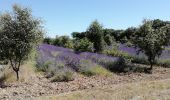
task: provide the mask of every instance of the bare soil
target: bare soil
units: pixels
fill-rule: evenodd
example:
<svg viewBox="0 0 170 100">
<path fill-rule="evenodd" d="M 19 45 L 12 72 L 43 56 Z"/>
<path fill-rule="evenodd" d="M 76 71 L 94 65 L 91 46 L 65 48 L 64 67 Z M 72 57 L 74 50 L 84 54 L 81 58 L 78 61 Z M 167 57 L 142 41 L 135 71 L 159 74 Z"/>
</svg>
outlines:
<svg viewBox="0 0 170 100">
<path fill-rule="evenodd" d="M 30 99 L 36 97 L 52 95 L 57 95 L 62 93 L 66 93 L 80 90 L 91 89 L 98 87 L 103 87 L 116 84 L 125 83 L 130 83 L 144 81 L 152 81 L 156 80 L 169 79 L 170 77 L 170 68 L 167 68 L 155 67 L 152 72 L 152 74 L 140 73 L 129 73 L 123 74 L 125 73 L 114 74 L 114 75 L 110 77 L 98 76 L 86 77 L 82 75 L 74 73 L 75 80 L 68 82 L 49 82 L 51 81 L 47 79 L 41 74 L 36 74 L 32 72 L 28 73 L 29 79 L 26 81 L 22 82 L 18 82 L 6 83 L 5 85 L 1 85 L 0 90 L 0 100 L 21 100 Z"/>
</svg>

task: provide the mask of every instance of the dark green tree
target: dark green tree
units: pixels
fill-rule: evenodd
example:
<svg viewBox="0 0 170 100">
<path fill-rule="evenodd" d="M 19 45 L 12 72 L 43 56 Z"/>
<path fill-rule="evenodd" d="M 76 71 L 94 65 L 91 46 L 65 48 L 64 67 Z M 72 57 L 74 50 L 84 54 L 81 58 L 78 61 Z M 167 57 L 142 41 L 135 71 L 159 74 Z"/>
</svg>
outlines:
<svg viewBox="0 0 170 100">
<path fill-rule="evenodd" d="M 56 36 L 56 38 L 54 40 L 53 45 L 64 47 L 69 48 L 73 48 L 73 43 L 71 39 L 70 40 L 69 36 L 59 36 L 61 37 Z"/>
<path fill-rule="evenodd" d="M 86 32 L 73 32 L 72 35 L 73 39 L 78 40 L 85 38 Z"/>
<path fill-rule="evenodd" d="M 150 70 L 152 70 L 153 66 L 153 65 L 155 62 L 155 58 L 160 56 L 162 52 L 162 51 L 167 44 L 168 46 L 169 40 L 168 41 L 169 36 L 168 34 L 170 34 L 169 32 L 170 32 L 169 30 L 170 26 L 169 24 L 161 25 L 157 25 L 160 27 L 155 26 L 155 20 L 144 20 L 144 21 L 143 25 L 139 27 L 139 28 L 135 34 L 135 37 L 133 38 L 132 39 L 134 45 L 140 49 L 138 50 L 144 52 L 147 57 L 148 57 L 148 61 L 150 62 Z"/>
<path fill-rule="evenodd" d="M 54 39 L 53 41 L 53 39 L 49 37 L 45 37 L 43 40 L 43 43 L 48 44 L 53 44 Z"/>
<path fill-rule="evenodd" d="M 34 47 L 39 43 L 43 36 L 41 24 L 41 21 L 38 19 L 34 18 L 31 14 L 31 10 L 27 8 L 23 8 L 17 5 L 14 5 L 13 8 L 13 13 L 9 13 L 7 12 L 1 15 L 0 16 L 0 55 L 4 55 L 2 56 L 9 61 L 11 66 L 16 73 L 17 79 L 18 81 L 19 79 L 19 73 L 20 67 L 24 60 L 26 60 Z"/>
<path fill-rule="evenodd" d="M 97 21 L 92 22 L 88 29 L 87 28 L 86 36 L 94 45 L 94 46 L 95 51 L 93 52 L 102 52 L 104 48 L 104 44 L 103 33 L 103 28 L 101 24 L 98 24 L 100 23 L 96 20 Z"/>
<path fill-rule="evenodd" d="M 88 40 L 87 38 L 85 38 L 75 41 L 74 46 L 74 50 L 80 52 L 84 52 L 88 51 L 89 52 L 93 52 L 94 50 L 93 43 Z"/>
</svg>

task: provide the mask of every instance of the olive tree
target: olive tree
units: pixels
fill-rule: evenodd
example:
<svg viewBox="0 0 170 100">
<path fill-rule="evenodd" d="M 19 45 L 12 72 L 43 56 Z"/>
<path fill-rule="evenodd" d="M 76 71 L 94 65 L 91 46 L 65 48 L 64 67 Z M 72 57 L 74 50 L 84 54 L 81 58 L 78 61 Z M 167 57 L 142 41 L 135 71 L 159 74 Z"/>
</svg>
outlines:
<svg viewBox="0 0 170 100">
<path fill-rule="evenodd" d="M 139 52 L 140 51 L 144 52 L 147 57 L 148 57 L 148 61 L 150 62 L 150 68 L 148 69 L 152 70 L 154 62 L 155 62 L 155 58 L 160 56 L 162 52 L 162 51 L 167 44 L 168 46 L 169 40 L 169 33 L 170 35 L 169 27 L 170 29 L 169 24 L 166 24 L 155 28 L 155 21 L 157 20 L 144 20 L 144 22 L 142 26 L 140 26 L 135 34 L 134 38 L 132 38 L 132 40 L 135 46 L 139 48 Z"/>
<path fill-rule="evenodd" d="M 0 16 L 0 55 L 3 55 L 4 59 L 7 59 L 9 62 L 13 70 L 16 72 L 17 80 L 19 80 L 19 73 L 20 67 L 24 60 L 26 60 L 31 52 L 31 51 L 39 42 L 43 36 L 41 22 L 40 20 L 35 18 L 31 15 L 31 11 L 30 9 L 21 7 L 17 5 L 14 5 L 13 8 L 13 12 L 11 13 L 6 12 L 1 15 Z"/>
</svg>

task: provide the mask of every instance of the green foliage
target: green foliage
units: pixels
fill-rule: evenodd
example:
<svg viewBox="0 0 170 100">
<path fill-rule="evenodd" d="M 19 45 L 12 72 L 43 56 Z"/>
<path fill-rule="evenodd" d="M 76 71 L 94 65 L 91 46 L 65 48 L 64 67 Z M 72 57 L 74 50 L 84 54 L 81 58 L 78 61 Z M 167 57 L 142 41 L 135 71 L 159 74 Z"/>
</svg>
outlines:
<svg viewBox="0 0 170 100">
<path fill-rule="evenodd" d="M 120 37 L 120 42 L 123 43 L 131 43 L 132 41 L 130 39 L 135 36 L 133 35 L 136 33 L 137 29 L 133 27 L 129 27 L 131 28 L 128 28 L 120 34 L 119 39 Z"/>
<path fill-rule="evenodd" d="M 15 72 L 16 72 L 17 76 L 17 81 L 19 78 L 18 73 L 20 66 L 24 60 L 28 58 L 28 56 L 33 48 L 40 42 L 43 36 L 41 24 L 41 21 L 38 19 L 34 18 L 31 14 L 31 10 L 27 8 L 23 8 L 17 5 L 14 5 L 13 8 L 13 13 L 5 13 L 0 16 L 0 55 L 1 55 L 6 58 L 5 59 L 9 60 L 12 67 Z"/>
<path fill-rule="evenodd" d="M 74 50 L 76 51 L 83 52 L 88 51 L 89 52 L 93 52 L 94 50 L 93 45 L 94 44 L 90 42 L 87 38 L 85 38 L 75 41 L 74 46 Z"/>
<path fill-rule="evenodd" d="M 70 71 L 67 71 L 63 73 L 57 73 L 53 76 L 55 77 L 52 77 L 51 81 L 54 82 L 66 82 L 74 80 L 73 75 L 74 74 Z"/>
<path fill-rule="evenodd" d="M 94 21 L 94 23 L 93 21 L 87 30 L 86 36 L 94 45 L 95 52 L 102 52 L 104 48 L 104 43 L 103 34 L 103 30 L 102 26 L 97 22 L 99 21 Z"/>
<path fill-rule="evenodd" d="M 110 46 L 114 43 L 112 42 L 115 42 L 114 37 L 110 37 L 112 36 L 108 34 L 105 36 L 104 35 L 104 40 L 108 46 Z"/>
<path fill-rule="evenodd" d="M 71 39 L 67 36 L 60 36 L 59 38 L 57 35 L 53 42 L 53 45 L 55 45 L 68 48 L 73 48 L 73 43 Z"/>
<path fill-rule="evenodd" d="M 54 39 L 53 41 L 53 39 L 49 37 L 45 37 L 43 40 L 43 43 L 48 44 L 53 44 Z"/>
<path fill-rule="evenodd" d="M 86 32 L 80 32 L 82 33 L 78 32 L 73 32 L 72 35 L 73 39 L 78 40 L 85 38 Z"/>
<path fill-rule="evenodd" d="M 111 72 L 99 65 L 93 63 L 89 60 L 84 60 L 80 61 L 82 62 L 79 69 L 79 72 L 84 75 L 89 76 L 97 75 L 106 76 L 110 76 L 113 74 Z"/>
<path fill-rule="evenodd" d="M 38 65 L 36 65 L 37 70 L 40 71 L 44 72 L 48 72 L 50 69 L 49 70 L 51 63 L 52 65 L 52 61 L 48 60 L 50 61 L 46 61 L 42 66 Z"/>
<path fill-rule="evenodd" d="M 145 20 L 144 23 L 137 31 L 134 38 L 132 38 L 132 40 L 135 46 L 136 45 L 139 49 L 140 47 L 140 51 L 143 51 L 146 55 L 148 57 L 148 61 L 149 61 L 151 66 L 150 69 L 152 69 L 152 65 L 155 63 L 155 59 L 156 57 L 161 55 L 162 51 L 164 48 L 164 46 L 168 45 L 169 41 L 167 38 L 169 38 L 169 35 L 166 35 L 170 33 L 169 27 L 170 25 L 166 24 L 164 25 L 160 25 L 160 24 L 155 26 L 155 20 L 151 21 L 153 20 Z"/>
<path fill-rule="evenodd" d="M 128 59 L 130 61 L 133 59 L 128 53 L 120 51 L 121 50 L 114 49 L 110 49 L 112 50 L 104 50 L 103 53 L 109 55 L 116 57 L 122 57 Z"/>
</svg>

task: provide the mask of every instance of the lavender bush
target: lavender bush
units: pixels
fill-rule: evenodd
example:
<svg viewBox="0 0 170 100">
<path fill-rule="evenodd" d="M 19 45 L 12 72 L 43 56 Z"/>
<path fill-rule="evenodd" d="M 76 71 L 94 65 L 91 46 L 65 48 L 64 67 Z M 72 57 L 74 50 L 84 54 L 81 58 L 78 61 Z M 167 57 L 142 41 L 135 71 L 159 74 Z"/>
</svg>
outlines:
<svg viewBox="0 0 170 100">
<path fill-rule="evenodd" d="M 65 48 L 52 46 L 52 45 L 43 44 L 38 47 L 39 56 L 37 58 L 37 68 L 48 72 L 48 78 L 49 76 L 51 77 L 60 72 L 61 72 L 61 70 L 67 70 L 67 69 L 82 73 L 83 74 L 92 73 L 91 74 L 92 75 L 100 74 L 98 73 L 100 72 L 104 74 L 109 74 L 109 72 L 105 69 L 103 68 L 114 63 L 117 59 L 116 57 L 107 56 L 103 54 L 91 53 L 87 52 L 81 53 L 75 53 L 73 50 Z M 63 68 L 61 69 L 60 68 L 62 64 Z M 96 70 L 91 70 L 94 69 Z M 85 62 L 87 63 L 84 63 Z M 41 68 L 42 67 L 44 68 Z"/>
</svg>

